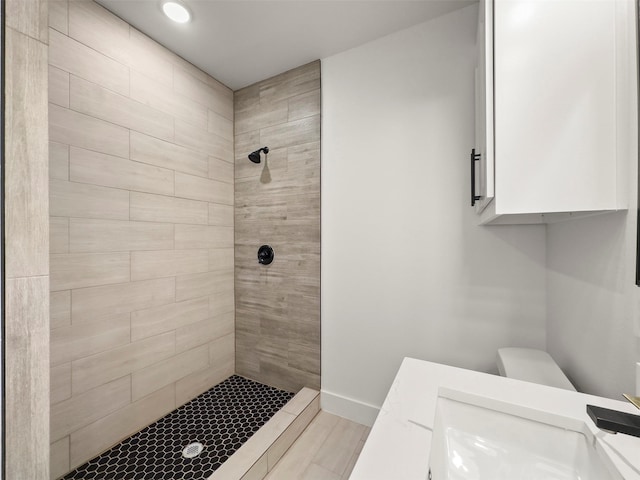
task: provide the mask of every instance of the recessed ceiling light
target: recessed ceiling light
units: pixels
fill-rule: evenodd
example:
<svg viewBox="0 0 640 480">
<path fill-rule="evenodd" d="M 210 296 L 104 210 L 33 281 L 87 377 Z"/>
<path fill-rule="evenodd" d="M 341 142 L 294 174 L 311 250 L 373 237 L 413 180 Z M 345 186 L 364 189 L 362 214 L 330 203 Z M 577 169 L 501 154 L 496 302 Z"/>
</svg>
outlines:
<svg viewBox="0 0 640 480">
<path fill-rule="evenodd" d="M 177 1 L 172 0 L 168 1 L 162 3 L 162 9 L 166 16 L 170 19 L 178 23 L 185 23 L 189 22 L 191 18 L 191 14 L 188 8 L 182 3 Z"/>
</svg>

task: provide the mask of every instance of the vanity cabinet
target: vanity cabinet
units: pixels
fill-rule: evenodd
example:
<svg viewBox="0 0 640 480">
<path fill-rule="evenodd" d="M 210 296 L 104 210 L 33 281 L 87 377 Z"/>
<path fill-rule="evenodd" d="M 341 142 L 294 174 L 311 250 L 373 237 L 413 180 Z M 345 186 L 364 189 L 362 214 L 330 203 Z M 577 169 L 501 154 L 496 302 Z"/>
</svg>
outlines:
<svg viewBox="0 0 640 480">
<path fill-rule="evenodd" d="M 479 223 L 544 223 L 566 218 L 626 208 L 626 191 L 631 115 L 635 95 L 629 95 L 635 86 L 634 68 L 635 34 L 633 30 L 633 2 L 624 0 L 551 1 L 528 0 L 480 0 L 478 31 L 478 63 L 476 71 L 476 142 L 470 158 L 472 174 L 472 201 L 479 216 Z"/>
</svg>

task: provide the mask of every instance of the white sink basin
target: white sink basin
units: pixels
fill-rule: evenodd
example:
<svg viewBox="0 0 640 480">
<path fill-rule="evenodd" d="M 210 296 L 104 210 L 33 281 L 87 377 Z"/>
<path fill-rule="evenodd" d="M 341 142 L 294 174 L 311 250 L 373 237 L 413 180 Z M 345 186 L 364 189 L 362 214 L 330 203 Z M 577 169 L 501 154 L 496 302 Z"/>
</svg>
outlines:
<svg viewBox="0 0 640 480">
<path fill-rule="evenodd" d="M 446 389 L 440 389 L 435 415 L 430 458 L 430 475 L 433 480 L 623 480 L 606 455 L 594 441 L 594 437 L 582 421 L 538 411 L 488 398 Z"/>
</svg>

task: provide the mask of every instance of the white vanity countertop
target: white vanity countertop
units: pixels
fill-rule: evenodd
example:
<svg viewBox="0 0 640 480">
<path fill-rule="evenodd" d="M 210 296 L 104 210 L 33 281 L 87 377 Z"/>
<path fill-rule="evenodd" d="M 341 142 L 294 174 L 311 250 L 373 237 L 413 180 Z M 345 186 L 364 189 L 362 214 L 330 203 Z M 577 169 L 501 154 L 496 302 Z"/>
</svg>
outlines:
<svg viewBox="0 0 640 480">
<path fill-rule="evenodd" d="M 620 434 L 614 435 L 598 430 L 586 413 L 586 403 L 637 414 L 638 410 L 628 403 L 487 374 L 409 358 L 405 358 L 390 389 L 349 480 L 423 480 L 427 479 L 431 434 L 424 426 L 432 428 L 439 387 L 445 387 L 584 421 L 602 445 L 626 480 L 640 480 L 640 438 Z M 607 444 L 614 447 L 616 451 L 612 450 Z"/>
</svg>

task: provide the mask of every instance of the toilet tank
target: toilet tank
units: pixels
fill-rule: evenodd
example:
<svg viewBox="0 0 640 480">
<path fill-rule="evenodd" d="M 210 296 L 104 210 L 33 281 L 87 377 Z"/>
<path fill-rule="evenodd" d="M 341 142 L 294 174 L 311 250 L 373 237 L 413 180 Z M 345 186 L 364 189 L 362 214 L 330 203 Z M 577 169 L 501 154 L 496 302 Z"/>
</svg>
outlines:
<svg viewBox="0 0 640 480">
<path fill-rule="evenodd" d="M 507 347 L 498 350 L 497 364 L 500 375 L 506 377 L 574 391 L 576 390 L 569 380 L 548 353 L 541 350 L 527 348 Z"/>
</svg>

